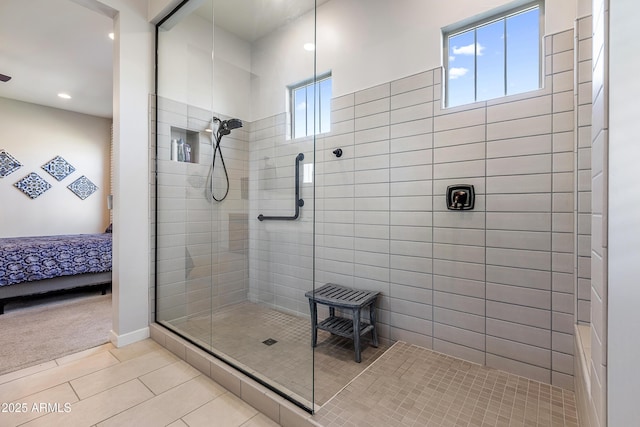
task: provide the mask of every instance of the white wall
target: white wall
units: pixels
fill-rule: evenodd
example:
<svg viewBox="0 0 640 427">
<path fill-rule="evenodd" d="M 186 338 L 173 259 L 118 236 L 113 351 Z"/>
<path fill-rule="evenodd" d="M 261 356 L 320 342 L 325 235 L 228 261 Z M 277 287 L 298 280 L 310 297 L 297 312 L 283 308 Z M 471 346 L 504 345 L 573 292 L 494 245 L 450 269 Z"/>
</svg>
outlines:
<svg viewBox="0 0 640 427">
<path fill-rule="evenodd" d="M 110 173 L 109 152 L 112 120 L 4 98 L 0 98 L 0 115 L 3 121 L 0 131 L 1 147 L 23 164 L 21 168 L 4 178 L 0 179 L 0 198 L 2 205 L 0 212 L 0 237 L 29 236 L 104 232 L 110 220 L 105 197 L 109 192 Z M 15 187 L 14 183 L 33 171 L 50 183 L 51 188 L 36 199 L 31 199 Z M 40 167 L 58 155 L 67 161 L 77 170 L 59 182 Z M 66 187 L 84 174 L 99 189 L 83 201 Z"/>
<path fill-rule="evenodd" d="M 212 33 L 212 22 L 192 12 L 169 30 L 161 30 L 159 34 L 158 79 L 158 93 L 164 97 L 181 103 L 230 116 L 248 119 L 250 112 L 250 82 L 251 78 L 250 47 L 249 43 L 219 27 L 215 27 L 215 33 Z M 211 62 L 212 45 L 214 46 L 215 66 L 213 71 Z"/>
<path fill-rule="evenodd" d="M 471 2 L 463 0 L 451 0 L 443 4 L 418 0 L 406 0 L 400 3 L 383 0 L 332 0 L 318 7 L 317 16 L 317 72 L 331 71 L 334 78 L 333 95 L 336 97 L 437 67 L 442 65 L 442 52 L 441 29 L 445 27 L 501 7 L 513 5 L 514 1 L 490 0 Z M 260 92 L 252 91 L 260 102 L 254 108 L 251 120 L 258 120 L 284 111 L 284 88 L 288 85 L 313 76 L 313 57 L 302 49 L 303 44 L 313 37 L 313 12 L 293 21 L 285 31 L 275 32 L 254 44 L 252 52 L 252 72 L 263 79 Z M 547 0 L 545 8 L 545 34 L 553 34 L 573 27 L 576 14 L 576 3 L 568 0 Z"/>
<path fill-rule="evenodd" d="M 149 337 L 148 323 L 149 303 L 149 235 L 150 221 L 149 192 L 149 138 L 153 133 L 150 127 L 149 94 L 153 93 L 154 47 L 154 28 L 148 21 L 148 0 L 100 0 L 101 7 L 113 10 L 115 39 L 114 46 L 114 100 L 113 104 L 114 162 L 114 202 L 113 217 L 114 227 L 113 250 L 113 327 L 110 340 L 118 347 Z"/>
<path fill-rule="evenodd" d="M 634 40 L 637 29 L 637 18 L 640 13 L 640 4 L 635 0 L 609 0 L 609 38 L 610 42 L 609 71 L 609 211 L 608 318 L 608 426 L 637 425 L 640 415 L 638 396 L 640 392 L 640 371 L 637 366 L 640 355 L 640 342 L 635 335 L 640 324 L 640 288 L 638 280 L 640 276 L 640 244 L 638 240 L 640 233 L 640 198 L 635 196 L 640 158 L 640 147 L 637 136 L 640 131 L 637 102 L 640 97 L 640 81 L 636 75 L 640 62 Z"/>
</svg>

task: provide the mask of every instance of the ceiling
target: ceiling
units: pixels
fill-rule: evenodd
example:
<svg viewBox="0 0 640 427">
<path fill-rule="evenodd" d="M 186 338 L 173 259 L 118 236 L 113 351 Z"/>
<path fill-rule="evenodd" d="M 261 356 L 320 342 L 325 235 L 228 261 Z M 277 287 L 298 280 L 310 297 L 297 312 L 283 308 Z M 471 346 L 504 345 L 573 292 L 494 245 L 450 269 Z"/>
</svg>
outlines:
<svg viewBox="0 0 640 427">
<path fill-rule="evenodd" d="M 5 83 L 0 82 L 0 97 L 8 98 L 103 117 L 112 117 L 112 86 L 113 42 L 108 36 L 113 27 L 112 19 L 68 0 L 0 0 L 0 73 L 11 76 L 11 80 Z M 61 92 L 69 93 L 71 99 L 61 99 L 56 95 Z"/>
<path fill-rule="evenodd" d="M 108 36 L 113 27 L 113 19 L 79 4 L 80 0 L 0 0 L 0 73 L 13 77 L 7 82 L 0 82 L 0 97 L 58 108 L 101 117 L 112 118 L 113 42 Z M 216 24 L 250 42 L 254 41 L 312 9 L 314 0 L 200 0 L 202 6 L 198 13 L 211 17 L 214 10 Z M 60 91 L 69 94 L 71 99 L 58 98 Z M 317 0 L 318 6 L 328 0 Z"/>
<path fill-rule="evenodd" d="M 198 13 L 208 17 L 213 15 L 216 25 L 232 33 L 249 42 L 253 42 L 313 9 L 315 3 L 319 6 L 329 0 L 290 0 L 286 1 L 280 0 L 236 0 L 232 1 L 226 0 L 214 0 L 210 2 L 206 0 Z"/>
</svg>

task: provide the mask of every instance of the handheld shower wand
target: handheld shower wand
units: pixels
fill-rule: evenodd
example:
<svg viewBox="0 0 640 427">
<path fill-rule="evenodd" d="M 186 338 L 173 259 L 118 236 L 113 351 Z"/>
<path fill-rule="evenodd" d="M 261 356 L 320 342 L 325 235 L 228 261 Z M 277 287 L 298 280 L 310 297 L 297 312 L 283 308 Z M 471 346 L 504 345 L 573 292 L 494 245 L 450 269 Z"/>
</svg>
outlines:
<svg viewBox="0 0 640 427">
<path fill-rule="evenodd" d="M 222 120 L 216 117 L 212 117 L 212 123 L 219 123 L 216 131 L 213 135 L 215 140 L 215 144 L 213 153 L 213 157 L 210 175 L 211 176 L 210 189 L 212 199 L 219 202 L 223 201 L 228 195 L 230 187 L 229 176 L 222 153 L 220 145 L 222 136 L 229 135 L 233 129 L 241 128 L 243 124 L 241 120 L 234 118 L 226 120 Z M 216 197 L 214 193 L 213 177 L 215 168 L 216 158 L 218 152 L 222 163 L 226 184 L 226 190 L 223 196 L 219 198 Z"/>
</svg>

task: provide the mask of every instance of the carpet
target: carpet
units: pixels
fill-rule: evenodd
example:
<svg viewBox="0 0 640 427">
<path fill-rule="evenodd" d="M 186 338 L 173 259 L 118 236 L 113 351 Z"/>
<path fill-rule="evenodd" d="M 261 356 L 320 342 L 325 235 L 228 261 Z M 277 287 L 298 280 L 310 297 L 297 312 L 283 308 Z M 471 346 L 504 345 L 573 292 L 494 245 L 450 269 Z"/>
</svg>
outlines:
<svg viewBox="0 0 640 427">
<path fill-rule="evenodd" d="M 111 303 L 111 294 L 101 295 L 92 292 L 80 294 L 63 295 L 42 301 L 7 304 L 4 315 L 0 315 L 0 375 L 45 362 L 67 355 L 107 343 L 112 324 Z"/>
</svg>

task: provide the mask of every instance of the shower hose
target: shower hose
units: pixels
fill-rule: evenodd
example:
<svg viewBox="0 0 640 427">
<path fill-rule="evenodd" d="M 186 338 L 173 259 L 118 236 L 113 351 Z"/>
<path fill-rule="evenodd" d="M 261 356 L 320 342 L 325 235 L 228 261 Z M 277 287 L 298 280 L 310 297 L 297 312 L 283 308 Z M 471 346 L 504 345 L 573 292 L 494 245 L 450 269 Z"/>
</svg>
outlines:
<svg viewBox="0 0 640 427">
<path fill-rule="evenodd" d="M 213 153 L 213 157 L 211 169 L 211 184 L 210 186 L 211 196 L 215 201 L 220 202 L 224 200 L 228 196 L 230 186 L 228 173 L 223 156 L 220 145 L 222 136 L 219 130 L 216 132 L 215 139 L 216 141 Z M 217 153 L 219 153 L 221 164 L 222 162 L 223 171 L 226 182 L 226 190 L 221 198 L 216 198 L 214 191 L 213 179 L 215 168 L 216 161 L 216 157 Z"/>
</svg>

